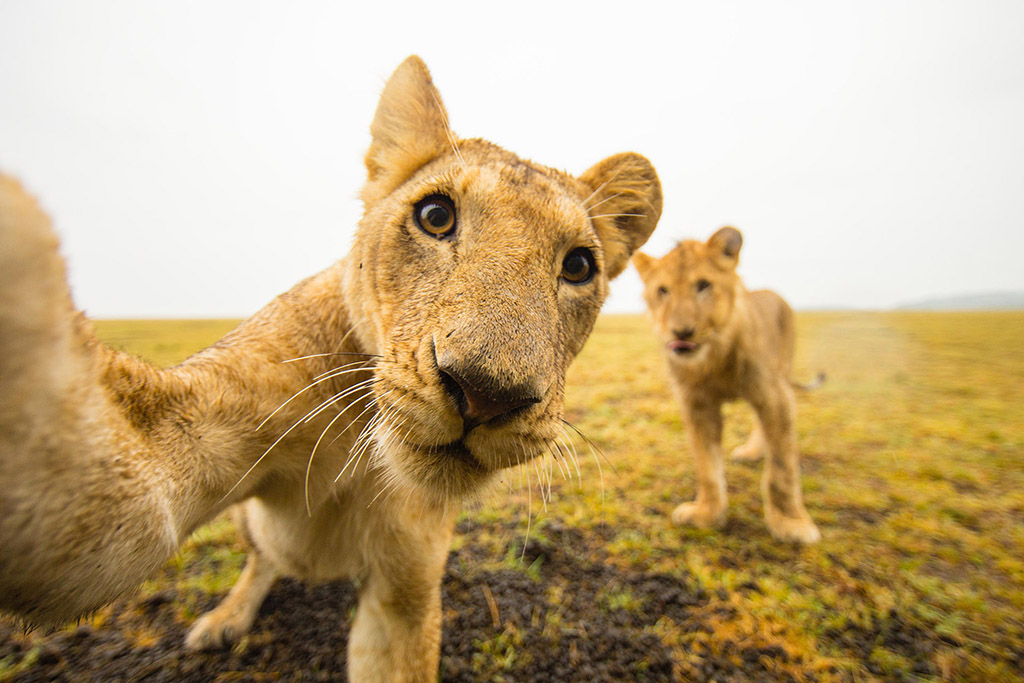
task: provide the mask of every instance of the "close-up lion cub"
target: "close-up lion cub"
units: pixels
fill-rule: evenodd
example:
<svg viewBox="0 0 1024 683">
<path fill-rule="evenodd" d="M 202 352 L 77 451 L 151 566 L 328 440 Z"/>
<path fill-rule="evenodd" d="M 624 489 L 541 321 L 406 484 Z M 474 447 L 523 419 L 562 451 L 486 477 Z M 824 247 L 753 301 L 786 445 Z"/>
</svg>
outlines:
<svg viewBox="0 0 1024 683">
<path fill-rule="evenodd" d="M 350 681 L 436 680 L 442 622 L 440 586 L 459 503 L 505 469 L 544 454 L 566 432 L 562 416 L 566 369 L 585 343 L 613 279 L 656 226 L 663 205 L 658 177 L 647 159 L 632 152 L 609 157 L 577 177 L 522 159 L 482 139 L 457 139 L 424 63 L 410 56 L 387 81 L 372 123 L 362 217 L 350 253 L 334 266 L 297 284 L 214 345 L 167 370 L 99 344 L 88 321 L 74 309 L 49 219 L 17 182 L 0 176 L 0 554 L 0 607 L 38 623 L 65 620 L 95 609 L 154 574 L 195 529 L 233 504 L 250 554 L 242 576 L 221 605 L 195 622 L 186 640 L 190 648 L 222 647 L 245 634 L 277 576 L 317 580 L 347 577 L 357 580 L 359 604 L 349 639 Z"/>
<path fill-rule="evenodd" d="M 691 437 L 697 483 L 696 500 L 679 505 L 672 513 L 673 523 L 709 527 L 720 525 L 726 516 L 727 498 L 722 448 L 722 403 L 738 399 L 746 400 L 756 411 L 756 424 L 747 442 L 733 451 L 733 458 L 741 460 L 765 459 L 762 487 L 765 519 L 772 534 L 782 540 L 810 543 L 820 540 L 820 533 L 803 506 L 795 428 L 795 404 L 791 374 L 795 338 L 794 315 L 788 304 L 776 293 L 766 290 L 748 292 L 736 272 L 743 239 L 739 230 L 725 226 L 704 242 L 685 240 L 659 260 L 639 252 L 632 259 L 645 285 L 644 293 L 656 334 L 663 346 L 672 386 L 682 403 L 684 420 Z"/>
</svg>

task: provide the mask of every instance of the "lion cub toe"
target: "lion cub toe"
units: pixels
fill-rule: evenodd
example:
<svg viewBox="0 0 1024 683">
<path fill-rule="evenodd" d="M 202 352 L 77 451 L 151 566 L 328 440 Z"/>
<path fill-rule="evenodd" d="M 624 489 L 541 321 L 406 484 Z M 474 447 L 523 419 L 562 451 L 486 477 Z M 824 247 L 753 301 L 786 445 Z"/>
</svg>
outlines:
<svg viewBox="0 0 1024 683">
<path fill-rule="evenodd" d="M 710 528 L 718 526 L 724 521 L 725 513 L 724 507 L 720 509 L 694 502 L 680 504 L 672 513 L 671 517 L 672 523 L 678 526 L 690 525 L 700 528 Z"/>
<path fill-rule="evenodd" d="M 185 640 L 186 649 L 196 651 L 215 650 L 229 647 L 246 633 L 251 626 L 253 619 L 244 614 L 223 613 L 217 608 L 199 618 L 187 632 Z"/>
<path fill-rule="evenodd" d="M 807 544 L 817 543 L 821 538 L 821 533 L 809 516 L 795 517 L 785 517 L 781 515 L 772 515 L 767 520 L 770 532 L 777 540 Z"/>
</svg>

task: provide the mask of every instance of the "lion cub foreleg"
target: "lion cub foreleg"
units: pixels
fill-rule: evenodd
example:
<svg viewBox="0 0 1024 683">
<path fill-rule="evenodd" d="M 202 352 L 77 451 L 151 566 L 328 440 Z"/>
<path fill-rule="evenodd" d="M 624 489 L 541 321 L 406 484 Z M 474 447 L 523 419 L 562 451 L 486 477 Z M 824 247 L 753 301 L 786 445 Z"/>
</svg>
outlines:
<svg viewBox="0 0 1024 683">
<path fill-rule="evenodd" d="M 764 455 L 767 448 L 763 428 L 760 423 L 759 419 L 755 417 L 753 430 L 744 444 L 735 448 L 730 455 L 732 459 L 738 461 L 755 461 L 761 459 Z"/>
<path fill-rule="evenodd" d="M 397 544 L 383 550 L 383 555 L 374 562 L 361 588 L 358 611 L 351 630 L 348 651 L 348 680 L 369 682 L 424 682 L 436 680 L 440 653 L 442 616 L 440 588 L 452 533 L 453 519 L 432 520 L 441 526 L 422 534 L 416 543 L 406 544 L 413 538 L 403 533 L 396 538 Z M 429 520 L 418 520 L 419 524 L 427 524 Z"/>
<path fill-rule="evenodd" d="M 717 526 L 724 520 L 727 504 L 727 495 L 721 444 L 722 432 L 721 404 L 699 398 L 686 397 L 683 402 L 684 416 L 691 439 L 697 482 L 697 495 L 694 501 L 679 505 L 672 513 L 672 522 L 678 525 L 689 524 L 703 528 Z"/>
<path fill-rule="evenodd" d="M 785 382 L 754 398 L 753 403 L 763 427 L 768 448 L 762 480 L 762 488 L 765 518 L 771 533 L 780 540 L 810 543 L 820 540 L 820 532 L 804 508 L 800 475 L 799 455 L 796 447 L 795 424 L 795 399 L 791 388 Z"/>
<path fill-rule="evenodd" d="M 187 648 L 193 650 L 218 649 L 230 645 L 249 631 L 262 604 L 280 573 L 271 560 L 262 553 L 250 537 L 244 510 L 236 505 L 234 517 L 247 549 L 247 560 L 244 569 L 229 593 L 216 608 L 201 616 L 186 633 L 185 644 Z"/>
</svg>

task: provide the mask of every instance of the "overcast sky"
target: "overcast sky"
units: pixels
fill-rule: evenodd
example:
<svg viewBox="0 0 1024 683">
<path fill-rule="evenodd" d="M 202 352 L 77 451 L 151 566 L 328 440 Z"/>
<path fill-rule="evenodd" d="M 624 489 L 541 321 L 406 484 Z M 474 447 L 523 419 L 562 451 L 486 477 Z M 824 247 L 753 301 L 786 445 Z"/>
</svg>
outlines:
<svg viewBox="0 0 1024 683">
<path fill-rule="evenodd" d="M 662 221 L 645 251 L 660 256 L 682 237 L 705 237 L 727 223 L 746 235 L 740 270 L 750 287 L 773 287 L 799 308 L 843 306 L 881 308 L 934 295 L 1024 288 L 1024 2 L 585 2 L 281 2 L 0 0 L 0 169 L 19 176 L 43 202 L 61 234 L 76 303 L 94 317 L 243 316 L 345 253 L 361 210 L 357 197 L 375 104 L 386 77 L 409 53 L 421 54 L 432 71 L 459 136 L 484 137 L 536 162 L 578 173 L 616 151 L 638 150 L 659 170 L 666 196 Z M 615 283 L 605 311 L 642 310 L 639 281 L 631 269 Z"/>
</svg>

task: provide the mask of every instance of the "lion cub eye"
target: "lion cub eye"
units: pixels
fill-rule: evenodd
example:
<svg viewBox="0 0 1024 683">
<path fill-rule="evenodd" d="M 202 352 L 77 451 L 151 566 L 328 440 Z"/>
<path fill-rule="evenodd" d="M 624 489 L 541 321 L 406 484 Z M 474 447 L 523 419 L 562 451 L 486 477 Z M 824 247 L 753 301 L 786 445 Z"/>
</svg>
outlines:
<svg viewBox="0 0 1024 683">
<path fill-rule="evenodd" d="M 696 284 L 696 292 L 702 292 L 711 288 L 712 287 L 712 283 L 705 279 L 699 279 Z"/>
<path fill-rule="evenodd" d="M 596 264 L 592 253 L 588 248 L 580 247 L 569 252 L 563 260 L 561 278 L 574 285 L 581 285 L 590 281 L 596 272 Z"/>
<path fill-rule="evenodd" d="M 669 291 L 668 290 L 665 286 L 659 286 L 657 289 L 657 295 L 662 298 L 668 295 Z"/>
<path fill-rule="evenodd" d="M 419 228 L 431 236 L 438 238 L 446 237 L 454 232 L 456 221 L 455 208 L 453 202 L 447 197 L 443 195 L 431 195 L 419 201 L 414 208 L 414 219 Z"/>
</svg>

